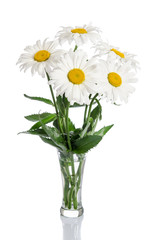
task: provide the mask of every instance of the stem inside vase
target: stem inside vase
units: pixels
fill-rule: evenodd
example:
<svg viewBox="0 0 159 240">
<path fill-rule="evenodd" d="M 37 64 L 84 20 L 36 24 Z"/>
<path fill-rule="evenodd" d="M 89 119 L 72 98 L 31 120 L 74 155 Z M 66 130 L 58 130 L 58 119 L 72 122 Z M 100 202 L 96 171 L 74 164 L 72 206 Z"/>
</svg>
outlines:
<svg viewBox="0 0 159 240">
<path fill-rule="evenodd" d="M 82 188 L 82 183 L 83 175 L 85 160 L 85 155 L 83 154 L 75 154 L 71 152 L 58 152 L 59 160 L 61 169 L 63 188 L 63 198 L 61 210 L 61 214 L 65 216 L 78 216 L 82 215 L 83 211 L 82 202 L 82 198 L 81 194 Z"/>
</svg>

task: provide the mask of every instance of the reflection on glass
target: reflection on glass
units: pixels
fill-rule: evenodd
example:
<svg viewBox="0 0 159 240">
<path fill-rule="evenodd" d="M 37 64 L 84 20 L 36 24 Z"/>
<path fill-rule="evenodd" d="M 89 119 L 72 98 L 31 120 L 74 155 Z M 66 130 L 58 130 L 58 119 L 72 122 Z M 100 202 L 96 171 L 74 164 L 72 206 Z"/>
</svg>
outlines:
<svg viewBox="0 0 159 240">
<path fill-rule="evenodd" d="M 63 240 L 81 240 L 81 226 L 83 218 L 83 214 L 82 216 L 75 218 L 69 218 L 61 216 L 61 219 L 63 227 Z"/>
</svg>

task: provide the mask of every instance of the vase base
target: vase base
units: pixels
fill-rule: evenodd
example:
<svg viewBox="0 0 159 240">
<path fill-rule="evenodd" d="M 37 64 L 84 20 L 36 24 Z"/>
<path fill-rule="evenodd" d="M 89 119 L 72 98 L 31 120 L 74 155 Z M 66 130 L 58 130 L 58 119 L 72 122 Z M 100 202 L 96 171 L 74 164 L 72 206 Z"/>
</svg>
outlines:
<svg viewBox="0 0 159 240">
<path fill-rule="evenodd" d="M 62 216 L 67 217 L 73 218 L 82 216 L 84 211 L 83 207 L 79 208 L 81 209 L 73 210 L 65 209 L 62 207 L 61 206 L 60 212 Z"/>
</svg>

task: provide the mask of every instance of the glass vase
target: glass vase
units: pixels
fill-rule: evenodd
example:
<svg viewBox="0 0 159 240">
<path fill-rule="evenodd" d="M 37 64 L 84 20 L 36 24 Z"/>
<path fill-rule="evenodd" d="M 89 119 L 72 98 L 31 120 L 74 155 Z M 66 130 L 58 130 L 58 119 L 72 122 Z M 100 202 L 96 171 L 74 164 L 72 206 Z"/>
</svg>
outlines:
<svg viewBox="0 0 159 240">
<path fill-rule="evenodd" d="M 70 152 L 64 152 L 58 151 L 58 155 L 60 164 L 62 178 L 63 196 L 62 201 L 62 205 L 60 211 L 62 216 L 69 217 L 78 217 L 82 215 L 84 210 L 83 211 L 82 200 L 82 184 L 84 168 L 86 156 L 83 154 L 77 154 Z"/>
</svg>

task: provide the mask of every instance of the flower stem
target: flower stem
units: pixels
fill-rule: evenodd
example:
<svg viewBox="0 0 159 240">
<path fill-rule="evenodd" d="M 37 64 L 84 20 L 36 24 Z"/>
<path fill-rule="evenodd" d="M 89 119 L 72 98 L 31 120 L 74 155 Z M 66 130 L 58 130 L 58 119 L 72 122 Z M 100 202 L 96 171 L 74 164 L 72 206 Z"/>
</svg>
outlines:
<svg viewBox="0 0 159 240">
<path fill-rule="evenodd" d="M 72 151 L 72 148 L 69 134 L 69 116 L 68 118 L 69 113 L 69 109 L 70 103 L 68 102 L 66 109 L 66 131 L 68 144 L 69 150 Z"/>
<path fill-rule="evenodd" d="M 87 123 L 90 117 L 92 106 L 94 101 L 98 95 L 98 93 L 96 94 L 95 95 L 92 99 L 90 104 L 88 112 L 87 121 Z"/>
<path fill-rule="evenodd" d="M 86 121 L 86 117 L 87 113 L 88 105 L 85 106 L 84 119 L 84 124 Z"/>
<path fill-rule="evenodd" d="M 53 90 L 51 85 L 49 85 L 50 90 L 51 94 L 55 109 L 56 113 L 59 126 L 60 130 L 62 134 L 64 133 L 62 128 L 59 116 L 58 108 L 56 102 L 54 95 Z M 46 75 L 49 83 L 50 79 L 49 74 L 46 72 Z"/>
<path fill-rule="evenodd" d="M 82 174 L 82 170 L 84 166 L 84 155 L 78 155 L 78 159 L 76 163 L 77 165 L 78 163 L 78 167 L 76 170 L 74 164 L 75 164 L 73 154 L 72 152 L 69 152 L 67 158 L 66 156 L 63 160 L 61 157 L 60 161 L 61 169 L 63 176 L 64 180 L 63 184 L 64 189 L 63 190 L 63 203 L 65 206 L 65 208 L 72 209 L 77 209 L 79 204 L 80 204 L 78 197 L 78 194 L 80 194 L 81 188 Z M 70 168 L 71 166 L 71 170 Z"/>
<path fill-rule="evenodd" d="M 49 86 L 52 98 L 54 103 L 56 113 L 58 116 L 58 111 L 57 106 L 54 95 L 52 88 L 52 86 L 50 84 Z"/>
</svg>

